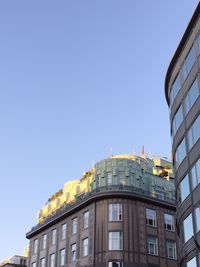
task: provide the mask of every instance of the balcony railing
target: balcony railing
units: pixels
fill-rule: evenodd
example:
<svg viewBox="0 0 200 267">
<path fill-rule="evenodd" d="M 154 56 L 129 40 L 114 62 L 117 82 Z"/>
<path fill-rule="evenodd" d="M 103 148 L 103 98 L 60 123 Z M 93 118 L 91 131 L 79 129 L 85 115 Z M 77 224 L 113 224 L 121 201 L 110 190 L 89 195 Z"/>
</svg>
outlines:
<svg viewBox="0 0 200 267">
<path fill-rule="evenodd" d="M 151 198 L 158 199 L 165 202 L 175 205 L 175 198 L 171 198 L 166 195 L 166 193 L 165 192 L 162 196 L 161 194 L 156 194 L 156 192 L 152 192 L 143 190 L 143 189 L 132 186 L 122 185 L 106 185 L 108 186 L 98 187 L 90 192 L 81 194 L 76 196 L 75 200 L 71 203 L 67 204 L 65 204 L 55 211 L 52 214 L 47 216 L 43 221 L 43 222 L 38 224 L 31 229 L 31 231 L 34 231 L 41 227 L 42 225 L 52 221 L 64 213 L 72 209 L 80 204 L 81 202 L 86 201 L 92 197 L 105 192 L 124 192 L 135 193 L 139 196 L 147 196 Z"/>
</svg>

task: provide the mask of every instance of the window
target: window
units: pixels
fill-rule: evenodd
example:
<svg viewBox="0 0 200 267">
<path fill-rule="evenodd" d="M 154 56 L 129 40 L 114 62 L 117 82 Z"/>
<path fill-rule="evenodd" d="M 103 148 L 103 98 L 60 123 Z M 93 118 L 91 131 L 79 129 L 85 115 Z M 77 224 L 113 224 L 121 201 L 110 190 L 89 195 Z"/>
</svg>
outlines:
<svg viewBox="0 0 200 267">
<path fill-rule="evenodd" d="M 176 243 L 173 241 L 166 241 L 167 256 L 167 258 L 174 259 L 176 259 L 177 255 L 176 257 Z"/>
<path fill-rule="evenodd" d="M 192 214 L 190 214 L 183 222 L 184 237 L 184 241 L 186 242 L 192 237 L 194 233 L 193 232 L 193 225 L 192 218 Z"/>
<path fill-rule="evenodd" d="M 55 245 L 56 241 L 56 229 L 53 229 L 51 232 L 51 245 Z"/>
<path fill-rule="evenodd" d="M 146 208 L 146 224 L 150 226 L 154 226 L 155 227 L 157 225 L 156 220 L 156 212 L 155 210 Z"/>
<path fill-rule="evenodd" d="M 198 160 L 195 164 L 191 170 L 192 188 L 194 189 L 200 182 L 200 159 L 198 159 Z"/>
<path fill-rule="evenodd" d="M 89 211 L 87 211 L 83 213 L 83 229 L 84 229 L 88 228 L 89 222 Z"/>
<path fill-rule="evenodd" d="M 196 79 L 193 83 L 188 92 L 187 93 L 186 97 L 185 98 L 185 106 L 186 114 L 187 114 L 195 102 L 199 95 L 198 80 Z"/>
<path fill-rule="evenodd" d="M 182 104 L 177 111 L 173 119 L 172 125 L 173 129 L 173 136 L 175 136 L 177 130 L 181 124 L 183 120 L 183 111 Z"/>
<path fill-rule="evenodd" d="M 114 204 L 109 204 L 109 221 L 122 221 L 122 204 L 120 203 L 112 203 Z"/>
<path fill-rule="evenodd" d="M 72 234 L 76 234 L 77 232 L 77 218 L 74 218 L 72 221 Z"/>
<path fill-rule="evenodd" d="M 188 263 L 187 261 L 187 267 L 197 267 L 196 257 L 192 258 Z"/>
<path fill-rule="evenodd" d="M 55 267 L 55 254 L 54 253 L 50 255 L 50 267 Z"/>
<path fill-rule="evenodd" d="M 64 223 L 63 225 L 62 223 L 61 230 L 61 238 L 62 240 L 66 239 L 67 227 L 66 223 Z"/>
<path fill-rule="evenodd" d="M 188 132 L 188 138 L 189 148 L 190 150 L 197 141 L 200 137 L 200 114 L 195 121 Z"/>
<path fill-rule="evenodd" d="M 148 254 L 157 255 L 158 255 L 158 249 L 157 238 L 153 237 L 148 237 L 147 240 L 148 250 Z"/>
<path fill-rule="evenodd" d="M 118 261 L 110 261 L 112 262 L 108 262 L 108 267 L 122 267 L 122 262 Z"/>
<path fill-rule="evenodd" d="M 38 251 L 38 239 L 36 239 L 34 241 L 33 252 L 35 255 Z"/>
<path fill-rule="evenodd" d="M 72 262 L 76 260 L 76 243 L 75 243 L 71 245 L 71 260 Z"/>
<path fill-rule="evenodd" d="M 196 232 L 200 231 L 200 207 L 198 207 L 195 209 L 195 213 L 196 227 Z"/>
<path fill-rule="evenodd" d="M 109 232 L 109 250 L 122 250 L 123 248 L 123 233 L 121 232 Z"/>
<path fill-rule="evenodd" d="M 180 79 L 180 74 L 178 74 L 174 81 L 172 85 L 170 96 L 170 105 L 171 107 L 173 103 L 176 97 L 176 96 L 180 90 L 181 86 Z"/>
<path fill-rule="evenodd" d="M 185 200 L 184 199 L 188 196 L 190 192 L 189 187 L 189 178 L 187 174 L 180 183 L 179 187 L 180 191 L 179 201 L 181 202 Z"/>
<path fill-rule="evenodd" d="M 186 146 L 185 137 L 179 145 L 175 153 L 175 158 L 176 170 L 178 167 L 186 156 Z"/>
<path fill-rule="evenodd" d="M 112 174 L 113 173 L 109 172 L 107 174 L 107 184 L 110 185 L 112 184 Z"/>
<path fill-rule="evenodd" d="M 174 217 L 173 215 L 169 214 L 164 214 L 165 225 L 165 229 L 170 231 L 174 231 L 175 230 Z"/>
<path fill-rule="evenodd" d="M 195 62 L 195 52 L 194 47 L 193 45 L 189 52 L 187 56 L 186 57 L 185 61 L 182 68 L 183 74 L 183 79 L 185 80 L 190 71 L 192 67 Z"/>
<path fill-rule="evenodd" d="M 65 265 L 65 249 L 61 249 L 63 250 L 60 250 L 60 265 L 63 266 Z"/>
<path fill-rule="evenodd" d="M 199 53 L 200 53 L 200 33 L 197 37 L 197 41 Z"/>
<path fill-rule="evenodd" d="M 88 238 L 86 238 L 82 240 L 82 253 L 83 257 L 86 256 L 88 256 Z"/>
<path fill-rule="evenodd" d="M 36 262 L 34 262 L 30 265 L 33 267 L 36 267 Z"/>
<path fill-rule="evenodd" d="M 40 259 L 40 267 L 45 267 L 45 258 L 41 258 L 43 259 Z"/>
<path fill-rule="evenodd" d="M 47 241 L 47 234 L 44 234 L 42 237 L 42 248 L 43 250 L 46 249 Z"/>
<path fill-rule="evenodd" d="M 125 177 L 125 173 L 123 172 L 118 172 L 119 184 L 121 185 L 125 185 L 126 183 Z"/>
</svg>

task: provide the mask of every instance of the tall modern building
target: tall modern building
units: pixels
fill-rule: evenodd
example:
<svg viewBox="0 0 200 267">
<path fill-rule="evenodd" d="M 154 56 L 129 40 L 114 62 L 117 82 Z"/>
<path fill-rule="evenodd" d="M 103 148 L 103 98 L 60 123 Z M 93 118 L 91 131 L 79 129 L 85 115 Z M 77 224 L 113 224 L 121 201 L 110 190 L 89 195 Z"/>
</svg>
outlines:
<svg viewBox="0 0 200 267">
<path fill-rule="evenodd" d="M 37 219 L 38 223 L 27 233 L 27 237 L 30 241 L 29 267 L 56 267 L 61 266 L 72 267 L 76 266 L 83 267 L 178 267 L 178 252 L 177 235 L 175 225 L 175 196 L 174 179 L 171 163 L 165 159 L 155 158 L 151 159 L 141 156 L 119 155 L 98 162 L 90 171 L 84 173 L 81 179 L 65 183 L 64 187 L 49 198 L 45 206 L 39 211 Z"/>
<path fill-rule="evenodd" d="M 188 25 L 168 68 L 165 83 L 165 91 L 167 102 L 170 108 L 170 114 L 173 160 L 176 180 L 175 182 L 177 197 L 177 222 L 181 245 L 180 258 L 181 267 L 193 267 L 200 266 L 200 182 L 200 3 L 199 3 Z"/>
</svg>

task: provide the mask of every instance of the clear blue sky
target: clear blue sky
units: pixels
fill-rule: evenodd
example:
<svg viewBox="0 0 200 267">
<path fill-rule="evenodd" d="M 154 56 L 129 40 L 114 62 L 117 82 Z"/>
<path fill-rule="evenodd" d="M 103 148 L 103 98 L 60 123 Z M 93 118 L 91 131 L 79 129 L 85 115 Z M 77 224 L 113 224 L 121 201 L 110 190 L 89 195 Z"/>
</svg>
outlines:
<svg viewBox="0 0 200 267">
<path fill-rule="evenodd" d="M 92 160 L 96 162 L 107 157 L 111 146 L 114 154 L 123 153 L 130 153 L 134 150 L 140 150 L 143 144 L 146 150 L 156 155 L 169 156 L 171 143 L 170 139 L 168 110 L 164 94 L 164 81 L 167 68 L 171 58 L 197 3 L 197 0 L 170 0 L 166 1 L 156 0 L 62 0 L 58 1 L 44 0 L 29 1 L 25 0 L 1 0 L 0 5 L 0 171 L 1 190 L 0 197 L 1 212 L 0 227 L 0 261 L 14 254 L 21 254 L 23 248 L 28 242 L 25 238 L 25 234 L 36 222 L 36 214 L 51 194 L 62 187 L 65 181 L 80 178 L 83 172 L 91 168 Z"/>
</svg>

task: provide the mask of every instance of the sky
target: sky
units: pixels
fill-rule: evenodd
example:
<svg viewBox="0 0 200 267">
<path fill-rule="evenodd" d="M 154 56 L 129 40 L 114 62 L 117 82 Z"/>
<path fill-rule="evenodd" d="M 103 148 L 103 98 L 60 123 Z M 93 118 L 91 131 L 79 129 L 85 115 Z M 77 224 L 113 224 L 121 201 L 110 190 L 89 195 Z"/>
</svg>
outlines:
<svg viewBox="0 0 200 267">
<path fill-rule="evenodd" d="M 36 214 L 52 194 L 63 187 L 64 182 L 80 178 L 83 172 L 89 170 L 92 164 L 108 157 L 110 153 L 117 154 L 140 152 L 143 145 L 149 155 L 169 157 L 171 149 L 168 108 L 164 93 L 164 80 L 169 63 L 198 1 L 194 0 L 170 0 L 166 1 L 156 0 L 150 1 L 146 0 L 36 0 L 32 1 L 22 0 L 1 0 L 0 5 L 0 181 L 1 188 L 0 199 L 1 214 L 0 225 L 0 262 L 13 255 L 21 254 L 28 241 L 24 236 L 36 223 Z"/>
</svg>

